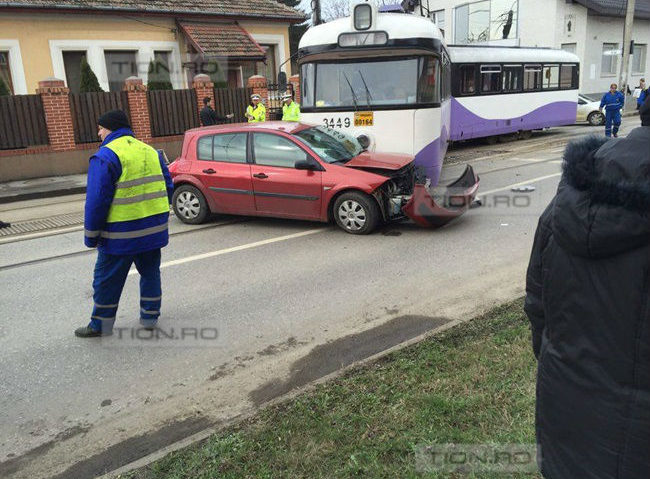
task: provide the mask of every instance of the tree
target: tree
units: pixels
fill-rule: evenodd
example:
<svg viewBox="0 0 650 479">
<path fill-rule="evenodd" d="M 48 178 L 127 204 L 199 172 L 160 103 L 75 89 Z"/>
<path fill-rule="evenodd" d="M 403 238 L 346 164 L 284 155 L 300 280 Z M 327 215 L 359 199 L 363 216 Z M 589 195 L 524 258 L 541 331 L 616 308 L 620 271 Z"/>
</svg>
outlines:
<svg viewBox="0 0 650 479">
<path fill-rule="evenodd" d="M 328 22 L 343 17 L 350 16 L 350 0 L 321 0 L 321 12 L 323 21 Z M 384 0 L 370 0 L 369 2 L 379 7 L 384 5 Z"/>
<path fill-rule="evenodd" d="M 159 60 L 151 60 L 149 66 L 148 82 L 147 86 L 148 90 L 172 90 L 173 88 L 171 81 L 169 69 L 166 64 Z"/>
<path fill-rule="evenodd" d="M 0 96 L 9 96 L 12 94 L 7 84 L 4 79 L 0 76 Z"/>
<path fill-rule="evenodd" d="M 96 76 L 92 70 L 85 57 L 82 57 L 81 63 L 80 84 L 80 93 L 97 92 L 101 92 L 105 91 L 100 87 L 98 80 Z"/>
</svg>

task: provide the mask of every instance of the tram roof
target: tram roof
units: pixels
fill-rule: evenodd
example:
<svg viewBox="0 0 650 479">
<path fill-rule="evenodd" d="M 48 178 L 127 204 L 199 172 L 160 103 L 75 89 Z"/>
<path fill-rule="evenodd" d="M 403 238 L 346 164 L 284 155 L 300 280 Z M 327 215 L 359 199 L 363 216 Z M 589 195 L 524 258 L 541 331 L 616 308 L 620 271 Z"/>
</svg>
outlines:
<svg viewBox="0 0 650 479">
<path fill-rule="evenodd" d="M 429 19 L 417 15 L 398 13 L 386 13 L 378 12 L 376 25 L 372 27 L 371 31 L 386 31 L 390 39 L 427 38 L 439 40 L 444 43 L 441 33 L 437 26 Z M 299 48 L 303 48 L 320 45 L 338 44 L 339 34 L 357 32 L 352 25 L 351 17 L 344 17 L 321 25 L 313 26 L 306 31 L 299 43 Z"/>
<path fill-rule="evenodd" d="M 452 63 L 549 63 L 553 62 L 572 63 L 579 63 L 579 58 L 574 54 L 562 50 L 546 48 L 524 47 L 480 46 L 448 45 L 448 50 Z"/>
</svg>

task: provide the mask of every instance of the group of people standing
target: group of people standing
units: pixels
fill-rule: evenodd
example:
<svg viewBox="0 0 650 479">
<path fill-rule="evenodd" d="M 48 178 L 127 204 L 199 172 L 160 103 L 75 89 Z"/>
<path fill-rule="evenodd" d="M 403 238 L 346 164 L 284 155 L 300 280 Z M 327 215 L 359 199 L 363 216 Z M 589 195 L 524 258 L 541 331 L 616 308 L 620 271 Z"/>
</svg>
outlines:
<svg viewBox="0 0 650 479">
<path fill-rule="evenodd" d="M 244 115 L 249 123 L 266 122 L 266 108 L 263 103 L 259 94 L 251 94 L 251 102 L 247 107 Z M 200 111 L 200 118 L 202 126 L 210 126 L 218 124 L 220 122 L 224 122 L 234 117 L 233 112 L 223 117 L 218 115 L 212 107 L 212 100 L 209 96 L 203 99 L 204 108 Z M 287 121 L 296 122 L 300 121 L 300 105 L 294 101 L 293 96 L 289 91 L 282 95 L 283 111 L 282 121 Z"/>
</svg>

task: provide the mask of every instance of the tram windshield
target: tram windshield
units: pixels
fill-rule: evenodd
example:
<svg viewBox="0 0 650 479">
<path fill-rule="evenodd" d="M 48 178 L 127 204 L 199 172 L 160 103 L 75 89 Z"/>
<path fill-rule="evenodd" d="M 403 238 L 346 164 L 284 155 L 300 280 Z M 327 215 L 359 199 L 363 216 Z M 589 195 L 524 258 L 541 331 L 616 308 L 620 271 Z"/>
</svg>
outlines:
<svg viewBox="0 0 650 479">
<path fill-rule="evenodd" d="M 395 58 L 368 61 L 307 63 L 302 65 L 302 106 L 309 108 L 337 107 L 352 108 L 382 106 L 413 106 L 440 103 L 440 71 L 438 58 L 431 56 Z"/>
</svg>

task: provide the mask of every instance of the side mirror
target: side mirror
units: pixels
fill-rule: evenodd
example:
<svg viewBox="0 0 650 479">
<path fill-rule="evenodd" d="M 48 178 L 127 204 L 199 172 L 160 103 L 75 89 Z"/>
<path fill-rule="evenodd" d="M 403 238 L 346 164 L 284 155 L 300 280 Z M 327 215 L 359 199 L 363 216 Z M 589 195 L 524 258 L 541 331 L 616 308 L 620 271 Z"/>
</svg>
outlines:
<svg viewBox="0 0 650 479">
<path fill-rule="evenodd" d="M 302 159 L 304 160 L 299 160 L 295 162 L 294 166 L 296 170 L 320 170 L 320 169 L 319 165 L 314 162 L 313 160 L 307 159 Z"/>
<path fill-rule="evenodd" d="M 281 71 L 278 75 L 278 91 L 283 92 L 287 89 L 287 77 L 286 73 Z"/>
</svg>

